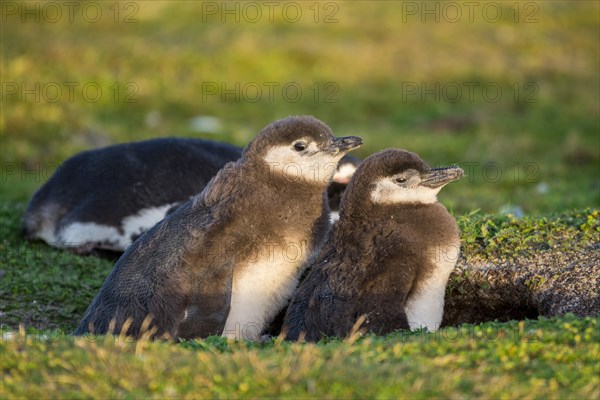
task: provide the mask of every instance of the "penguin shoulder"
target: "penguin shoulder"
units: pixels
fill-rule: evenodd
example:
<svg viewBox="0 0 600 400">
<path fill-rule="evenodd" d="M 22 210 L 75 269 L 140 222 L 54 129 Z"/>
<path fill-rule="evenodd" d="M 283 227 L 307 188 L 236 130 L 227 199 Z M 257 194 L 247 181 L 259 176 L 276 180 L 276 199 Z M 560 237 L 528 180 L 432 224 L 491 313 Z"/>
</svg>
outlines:
<svg viewBox="0 0 600 400">
<path fill-rule="evenodd" d="M 418 224 L 424 235 L 430 238 L 430 241 L 435 241 L 439 243 L 453 243 L 459 240 L 459 229 L 456 221 L 443 204 L 436 202 L 425 207 L 419 217 Z"/>
<path fill-rule="evenodd" d="M 241 175 L 242 169 L 239 162 L 228 162 L 209 182 L 202 192 L 196 196 L 193 203 L 195 207 L 200 203 L 207 207 L 213 207 L 227 200 L 235 191 L 242 179 L 243 179 Z"/>
</svg>

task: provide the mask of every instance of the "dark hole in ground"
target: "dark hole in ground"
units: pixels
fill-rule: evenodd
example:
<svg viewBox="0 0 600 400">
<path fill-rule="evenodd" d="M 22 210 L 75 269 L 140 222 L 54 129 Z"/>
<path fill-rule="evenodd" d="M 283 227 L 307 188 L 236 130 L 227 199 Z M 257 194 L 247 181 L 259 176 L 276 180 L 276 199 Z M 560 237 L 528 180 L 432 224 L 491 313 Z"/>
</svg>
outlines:
<svg viewBox="0 0 600 400">
<path fill-rule="evenodd" d="M 476 324 L 491 321 L 505 322 L 512 320 L 537 319 L 540 315 L 539 306 L 527 285 L 510 280 L 498 282 L 498 279 L 489 286 L 489 281 L 483 286 L 483 279 L 466 279 L 453 289 L 447 290 L 445 298 L 444 314 L 441 327 L 465 324 Z"/>
<path fill-rule="evenodd" d="M 501 303 L 488 303 L 482 302 L 478 299 L 474 298 L 471 302 L 464 302 L 457 304 L 457 308 L 453 308 L 453 305 L 446 304 L 443 321 L 441 327 L 445 327 L 458 326 L 464 324 L 477 324 L 492 321 L 505 322 L 513 320 L 537 319 L 540 315 L 538 308 L 533 305 L 525 303 L 515 303 L 508 301 Z M 262 333 L 272 336 L 278 336 L 280 332 L 287 307 L 274 318 L 268 328 Z"/>
<path fill-rule="evenodd" d="M 506 322 L 513 320 L 536 319 L 540 316 L 538 308 L 532 305 L 524 304 L 516 304 L 511 302 L 497 303 L 489 303 L 487 304 L 475 301 L 471 302 L 466 301 L 459 304 L 459 308 L 452 308 L 452 305 L 446 305 L 442 323 L 442 327 L 451 326 L 457 326 L 463 324 L 475 324 L 492 321 Z"/>
</svg>

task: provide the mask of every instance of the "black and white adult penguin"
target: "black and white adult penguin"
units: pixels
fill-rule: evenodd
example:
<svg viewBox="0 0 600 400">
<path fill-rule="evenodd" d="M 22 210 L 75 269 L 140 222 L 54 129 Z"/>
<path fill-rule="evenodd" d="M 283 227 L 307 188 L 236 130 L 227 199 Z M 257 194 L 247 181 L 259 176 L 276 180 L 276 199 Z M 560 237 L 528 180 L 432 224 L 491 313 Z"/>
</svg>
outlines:
<svg viewBox="0 0 600 400">
<path fill-rule="evenodd" d="M 117 257 L 138 237 L 191 197 L 201 191 L 212 177 L 227 163 L 239 159 L 242 153 L 241 148 L 225 143 L 201 139 L 183 138 L 160 138 L 105 147 L 80 153 L 65 161 L 42 187 L 32 197 L 23 218 L 22 232 L 30 240 L 42 240 L 55 247 L 70 249 L 80 254 L 90 254 Z M 345 155 L 328 190 L 333 219 L 336 219 L 340 198 L 359 160 Z"/>
<path fill-rule="evenodd" d="M 257 339 L 267 323 L 289 302 L 304 267 L 318 250 L 329 229 L 329 216 L 325 190 L 336 170 L 337 163 L 345 153 L 361 145 L 362 141 L 359 137 L 334 138 L 328 126 L 313 117 L 288 117 L 266 126 L 247 147 L 238 161 L 227 164 L 208 184 L 202 192 L 181 206 L 134 242 L 118 261 L 83 317 L 75 334 L 112 332 L 138 337 L 146 328 L 155 335 L 176 338 L 191 338 L 219 334 L 234 338 Z"/>
<path fill-rule="evenodd" d="M 357 170 L 342 199 L 339 220 L 306 278 L 296 292 L 287 310 L 282 330 L 289 340 L 296 340 L 303 336 L 306 340 L 317 341 L 323 336 L 346 336 L 360 317 L 365 317 L 362 328 L 380 335 L 399 329 L 412 329 L 424 327 L 435 331 L 442 321 L 445 288 L 450 274 L 456 263 L 460 245 L 457 224 L 446 208 L 437 201 L 437 195 L 443 186 L 460 178 L 464 172 L 458 167 L 432 169 L 415 153 L 397 149 L 386 149 L 365 159 Z"/>
<path fill-rule="evenodd" d="M 97 250 L 123 252 L 131 242 L 162 219 L 169 209 L 182 203 L 201 190 L 226 163 L 239 159 L 242 150 L 230 144 L 199 139 L 173 138 L 161 138 L 143 141 L 121 144 L 79 153 L 64 162 L 51 177 L 32 197 L 23 218 L 22 232 L 29 240 L 40 239 L 55 247 L 71 249 L 81 254 L 87 254 Z"/>
</svg>

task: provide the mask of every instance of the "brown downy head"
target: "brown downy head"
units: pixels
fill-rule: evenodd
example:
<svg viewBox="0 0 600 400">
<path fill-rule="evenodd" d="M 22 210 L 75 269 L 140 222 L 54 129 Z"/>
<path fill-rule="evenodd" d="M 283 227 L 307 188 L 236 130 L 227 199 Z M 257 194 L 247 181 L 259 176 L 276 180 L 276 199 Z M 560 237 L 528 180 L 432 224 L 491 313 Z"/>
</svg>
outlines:
<svg viewBox="0 0 600 400">
<path fill-rule="evenodd" d="M 437 195 L 444 185 L 462 178 L 464 172 L 461 168 L 454 166 L 433 169 L 416 154 L 411 152 L 399 149 L 386 149 L 375 154 L 364 160 L 355 173 L 341 201 L 340 214 L 341 219 L 347 213 L 350 217 L 361 210 L 366 210 L 383 206 L 395 206 L 407 204 L 431 204 L 437 202 Z"/>
<path fill-rule="evenodd" d="M 349 137 L 335 138 L 330 129 L 326 124 L 311 116 L 294 116 L 276 121 L 263 128 L 256 138 L 248 145 L 244 151 L 242 159 L 243 163 L 250 163 L 262 170 L 265 169 L 269 171 L 270 176 L 284 178 L 290 181 L 295 181 L 318 185 L 324 187 L 329 184 L 336 171 L 339 160 L 349 151 L 359 147 L 362 143 L 362 139 L 354 136 Z"/>
</svg>

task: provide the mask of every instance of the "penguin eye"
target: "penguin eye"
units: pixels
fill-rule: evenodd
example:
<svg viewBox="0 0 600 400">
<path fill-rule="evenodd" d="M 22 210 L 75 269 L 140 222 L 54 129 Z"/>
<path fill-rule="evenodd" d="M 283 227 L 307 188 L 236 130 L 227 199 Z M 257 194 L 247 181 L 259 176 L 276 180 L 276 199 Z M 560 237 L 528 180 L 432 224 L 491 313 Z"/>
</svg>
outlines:
<svg viewBox="0 0 600 400">
<path fill-rule="evenodd" d="M 398 183 L 404 183 L 408 180 L 407 179 L 403 177 L 399 177 L 394 180 Z"/>
<path fill-rule="evenodd" d="M 304 151 L 306 148 L 306 143 L 304 142 L 296 142 L 293 147 L 294 147 L 294 150 L 300 152 L 300 151 Z"/>
</svg>

